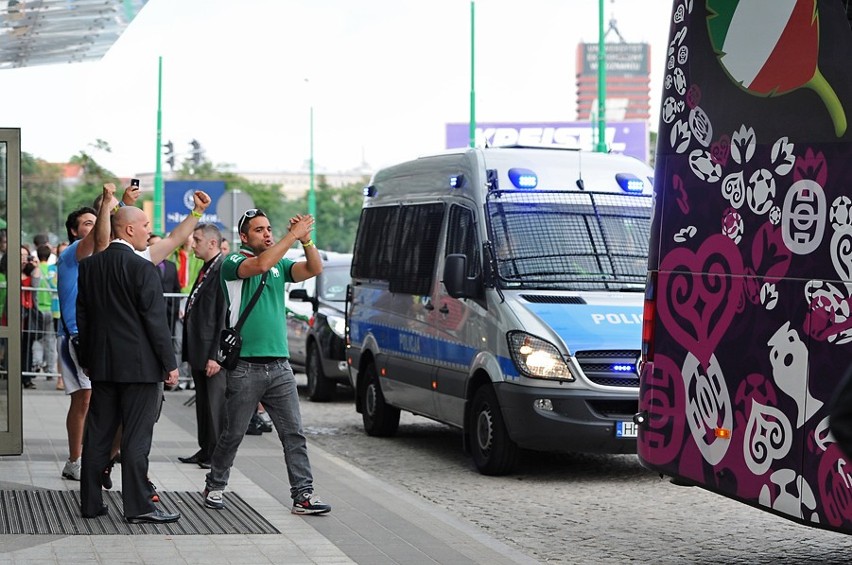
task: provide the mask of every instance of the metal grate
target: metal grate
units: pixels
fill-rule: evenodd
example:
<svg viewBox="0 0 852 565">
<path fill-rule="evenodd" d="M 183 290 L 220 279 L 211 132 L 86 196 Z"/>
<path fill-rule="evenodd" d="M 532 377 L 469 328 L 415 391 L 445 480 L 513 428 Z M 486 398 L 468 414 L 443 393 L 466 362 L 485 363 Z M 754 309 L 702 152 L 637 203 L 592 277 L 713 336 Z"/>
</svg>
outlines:
<svg viewBox="0 0 852 565">
<path fill-rule="evenodd" d="M 551 190 L 498 190 L 489 192 L 486 206 L 489 234 L 493 246 L 497 277 L 507 287 L 523 289 L 606 290 L 622 290 L 641 287 L 645 283 L 650 230 L 651 202 L 650 196 Z"/>
<path fill-rule="evenodd" d="M 225 509 L 217 511 L 205 508 L 199 492 L 158 491 L 163 510 L 181 512 L 181 519 L 171 524 L 130 524 L 124 520 L 120 491 L 104 491 L 104 502 L 109 510 L 108 515 L 86 520 L 80 516 L 79 491 L 25 490 L 2 490 L 0 494 L 0 534 L 73 535 L 141 535 L 145 534 L 196 535 L 221 534 L 276 534 L 281 533 L 233 491 L 225 494 L 227 505 Z"/>
</svg>

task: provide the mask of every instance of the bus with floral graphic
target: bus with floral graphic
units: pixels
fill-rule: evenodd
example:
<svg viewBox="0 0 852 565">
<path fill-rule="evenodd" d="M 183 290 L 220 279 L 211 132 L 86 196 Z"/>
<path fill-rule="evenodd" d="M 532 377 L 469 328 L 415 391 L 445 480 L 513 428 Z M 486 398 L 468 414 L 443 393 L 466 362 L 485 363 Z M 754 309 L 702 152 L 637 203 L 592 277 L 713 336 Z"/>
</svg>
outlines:
<svg viewBox="0 0 852 565">
<path fill-rule="evenodd" d="M 682 484 L 695 485 L 807 525 L 852 533 L 852 458 L 842 452 L 829 430 L 829 413 L 835 392 L 852 359 L 852 139 L 847 122 L 852 108 L 852 38 L 849 3 L 842 0 L 675 0 L 673 6 L 655 168 L 655 194 L 644 314 L 637 451 L 643 465 Z"/>
</svg>

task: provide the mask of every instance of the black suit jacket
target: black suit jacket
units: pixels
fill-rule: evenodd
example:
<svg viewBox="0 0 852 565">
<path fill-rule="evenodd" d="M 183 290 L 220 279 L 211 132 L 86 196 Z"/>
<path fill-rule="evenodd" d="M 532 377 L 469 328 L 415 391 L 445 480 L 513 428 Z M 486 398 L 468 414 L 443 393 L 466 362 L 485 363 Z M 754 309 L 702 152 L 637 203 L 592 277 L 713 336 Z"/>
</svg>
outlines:
<svg viewBox="0 0 852 565">
<path fill-rule="evenodd" d="M 167 373 L 178 367 L 166 318 L 166 307 L 157 268 L 149 261 L 139 256 L 126 244 L 114 241 L 107 249 L 80 262 L 78 283 L 77 314 L 81 351 L 81 365 L 88 370 L 91 381 L 105 381 L 119 383 L 155 383 L 164 380 Z"/>
<path fill-rule="evenodd" d="M 200 287 L 197 278 L 190 293 L 191 305 L 188 301 L 188 308 L 185 314 L 183 332 L 183 358 L 194 369 L 200 370 L 206 366 L 207 360 L 217 358 L 220 332 L 225 326 L 227 310 L 227 305 L 220 279 L 220 269 L 225 256 L 221 254 L 208 266 L 206 272 L 203 267 L 198 276 L 204 275 Z M 192 296 L 196 286 L 199 287 L 193 300 Z"/>
</svg>

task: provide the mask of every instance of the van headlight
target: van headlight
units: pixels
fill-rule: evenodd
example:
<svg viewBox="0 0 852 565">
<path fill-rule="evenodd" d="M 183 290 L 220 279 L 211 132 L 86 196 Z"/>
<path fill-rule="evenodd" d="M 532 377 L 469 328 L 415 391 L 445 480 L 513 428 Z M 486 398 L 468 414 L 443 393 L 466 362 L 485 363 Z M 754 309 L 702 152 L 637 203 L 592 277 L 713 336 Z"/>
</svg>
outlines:
<svg viewBox="0 0 852 565">
<path fill-rule="evenodd" d="M 552 343 L 522 331 L 513 331 L 507 333 L 509 349 L 513 362 L 522 375 L 533 378 L 550 379 L 573 381 L 574 379 L 564 358 L 557 348 Z"/>
<path fill-rule="evenodd" d="M 329 326 L 334 333 L 341 338 L 345 337 L 344 336 L 345 328 L 345 318 L 340 316 L 334 316 L 332 315 L 327 317 L 327 321 Z"/>
</svg>

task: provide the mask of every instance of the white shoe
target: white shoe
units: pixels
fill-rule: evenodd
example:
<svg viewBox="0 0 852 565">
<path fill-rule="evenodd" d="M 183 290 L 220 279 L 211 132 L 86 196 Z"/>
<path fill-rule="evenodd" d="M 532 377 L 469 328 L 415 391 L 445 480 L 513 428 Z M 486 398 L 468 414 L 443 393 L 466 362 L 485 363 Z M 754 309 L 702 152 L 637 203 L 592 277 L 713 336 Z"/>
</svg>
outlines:
<svg viewBox="0 0 852 565">
<path fill-rule="evenodd" d="M 81 471 L 81 463 L 79 458 L 75 461 L 67 460 L 63 469 L 62 474 L 62 478 L 78 481 L 80 481 Z"/>
</svg>

